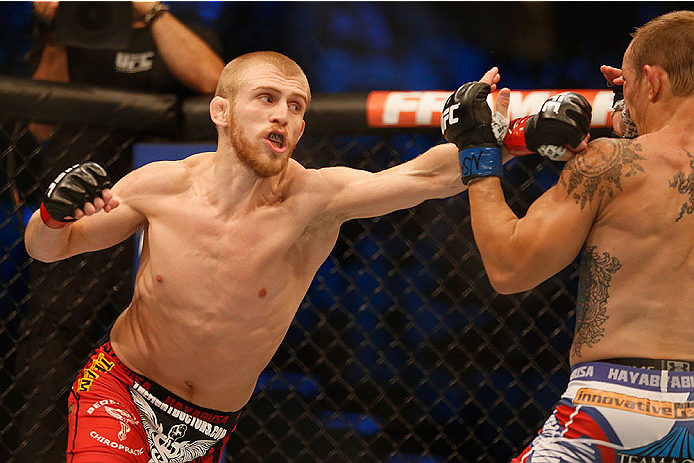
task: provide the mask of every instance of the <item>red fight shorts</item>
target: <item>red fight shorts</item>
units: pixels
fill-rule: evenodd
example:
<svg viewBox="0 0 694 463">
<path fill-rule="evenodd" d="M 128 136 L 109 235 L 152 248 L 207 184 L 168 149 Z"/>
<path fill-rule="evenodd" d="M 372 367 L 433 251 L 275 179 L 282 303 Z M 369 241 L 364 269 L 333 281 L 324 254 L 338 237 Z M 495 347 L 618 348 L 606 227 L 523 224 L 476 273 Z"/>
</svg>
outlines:
<svg viewBox="0 0 694 463">
<path fill-rule="evenodd" d="M 129 370 L 116 356 L 110 344 L 106 343 L 95 351 L 73 385 L 69 399 L 67 463 L 93 463 L 98 462 L 121 463 L 187 462 L 202 463 L 217 463 L 221 461 L 223 448 L 236 426 L 241 411 L 229 413 L 199 407 L 180 398 L 148 379 Z"/>
<path fill-rule="evenodd" d="M 685 368 L 677 368 L 673 371 L 634 367 L 604 362 L 592 362 L 575 365 L 572 369 L 569 384 L 553 413 L 528 448 L 511 462 L 516 463 L 590 463 L 694 463 L 694 371 L 689 371 L 693 365 L 688 362 L 668 361 L 674 364 L 682 364 Z"/>
</svg>

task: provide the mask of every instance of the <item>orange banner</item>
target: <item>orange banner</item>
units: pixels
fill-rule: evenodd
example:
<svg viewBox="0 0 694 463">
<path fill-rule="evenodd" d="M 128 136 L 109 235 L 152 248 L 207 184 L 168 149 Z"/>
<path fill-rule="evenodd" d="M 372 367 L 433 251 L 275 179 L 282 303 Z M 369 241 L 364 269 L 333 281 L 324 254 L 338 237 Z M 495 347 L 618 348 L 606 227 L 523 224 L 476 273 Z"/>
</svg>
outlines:
<svg viewBox="0 0 694 463">
<path fill-rule="evenodd" d="M 367 124 L 371 127 L 440 127 L 441 110 L 451 91 L 373 91 L 368 95 L 366 112 L 367 118 Z M 514 119 L 535 113 L 540 109 L 544 101 L 553 95 L 567 91 L 577 92 L 586 97 L 592 107 L 591 128 L 608 128 L 612 126 L 610 117 L 613 94 L 612 90 L 566 89 L 564 90 L 523 90 L 511 91 L 510 106 L 510 118 Z M 493 109 L 497 95 L 497 91 L 488 96 L 488 102 Z"/>
</svg>

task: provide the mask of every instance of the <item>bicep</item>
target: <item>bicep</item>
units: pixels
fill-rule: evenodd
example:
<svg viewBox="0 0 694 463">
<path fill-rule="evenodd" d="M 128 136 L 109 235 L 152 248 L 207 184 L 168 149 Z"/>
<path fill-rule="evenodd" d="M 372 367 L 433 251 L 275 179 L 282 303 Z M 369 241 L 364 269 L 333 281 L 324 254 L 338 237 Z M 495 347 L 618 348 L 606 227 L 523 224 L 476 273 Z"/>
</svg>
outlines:
<svg viewBox="0 0 694 463">
<path fill-rule="evenodd" d="M 387 214 L 394 211 L 413 207 L 428 199 L 449 197 L 466 189 L 461 180 L 456 147 L 451 144 L 435 146 L 414 159 L 376 173 L 342 167 L 322 169 L 324 176 L 331 188 L 330 194 L 331 198 L 328 208 L 330 212 L 346 219 L 375 217 Z"/>
<path fill-rule="evenodd" d="M 108 248 L 123 241 L 143 226 L 146 220 L 145 216 L 122 200 L 119 206 L 107 213 L 103 211 L 76 221 L 72 226 L 69 241 L 69 253 L 73 255 Z"/>
<path fill-rule="evenodd" d="M 118 201 L 118 206 L 109 212 L 101 211 L 90 216 L 84 217 L 76 221 L 71 227 L 68 250 L 71 255 L 103 249 L 110 247 L 121 242 L 138 230 L 146 223 L 146 216 L 143 210 L 144 206 L 153 202 L 152 184 L 149 180 L 152 175 L 156 175 L 156 170 L 149 167 L 131 172 L 115 184 L 111 190 L 114 196 Z"/>
<path fill-rule="evenodd" d="M 347 168 L 333 168 L 328 174 L 330 188 L 325 213 L 336 218 L 340 221 L 381 216 L 397 210 L 411 207 L 422 201 L 423 191 L 422 181 L 404 173 L 401 165 L 375 173 Z"/>
<path fill-rule="evenodd" d="M 589 234 L 595 218 L 595 211 L 591 208 L 581 207 L 561 184 L 557 184 L 535 201 L 528 210 L 526 214 L 516 225 L 514 249 L 526 255 L 525 268 L 520 270 L 530 275 L 536 274 L 536 284 L 552 276 L 573 261 L 579 253 Z"/>
</svg>

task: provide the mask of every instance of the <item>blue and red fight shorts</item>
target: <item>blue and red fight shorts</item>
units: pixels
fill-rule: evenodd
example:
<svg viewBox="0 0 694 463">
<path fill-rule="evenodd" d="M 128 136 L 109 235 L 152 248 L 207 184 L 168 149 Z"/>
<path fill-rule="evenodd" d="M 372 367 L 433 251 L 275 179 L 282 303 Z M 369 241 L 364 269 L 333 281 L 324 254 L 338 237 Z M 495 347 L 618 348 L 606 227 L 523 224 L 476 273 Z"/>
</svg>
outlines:
<svg viewBox="0 0 694 463">
<path fill-rule="evenodd" d="M 531 444 L 511 462 L 537 463 L 542 462 L 585 463 L 589 462 L 618 463 L 659 463 L 694 462 L 694 370 L 694 364 L 689 362 L 648 359 L 614 359 L 601 362 L 584 363 L 573 366 L 567 389 L 552 414 Z M 647 366 L 641 368 L 627 365 Z"/>
<path fill-rule="evenodd" d="M 223 448 L 236 426 L 241 411 L 229 413 L 199 407 L 175 395 L 148 379 L 133 372 L 120 362 L 108 342 L 95 351 L 73 385 L 68 402 L 69 408 L 69 422 L 67 456 L 67 463 L 91 463 L 98 462 L 121 463 L 187 462 L 204 463 L 217 463 L 221 461 Z"/>
</svg>

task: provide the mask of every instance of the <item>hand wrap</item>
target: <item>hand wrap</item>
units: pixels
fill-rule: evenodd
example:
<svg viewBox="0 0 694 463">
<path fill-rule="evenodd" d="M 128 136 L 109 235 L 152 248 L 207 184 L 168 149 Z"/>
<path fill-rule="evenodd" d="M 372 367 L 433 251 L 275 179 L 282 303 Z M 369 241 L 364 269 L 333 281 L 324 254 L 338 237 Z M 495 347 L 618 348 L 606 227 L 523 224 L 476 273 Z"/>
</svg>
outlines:
<svg viewBox="0 0 694 463">
<path fill-rule="evenodd" d="M 535 114 L 516 119 L 511 122 L 503 140 L 504 145 L 513 156 L 521 156 L 536 152 L 553 160 L 563 160 L 567 152 L 566 145 L 574 147 L 578 146 L 588 134 L 592 112 L 591 106 L 583 96 L 574 92 L 566 92 L 553 96 L 546 100 L 539 112 Z"/>
<path fill-rule="evenodd" d="M 459 158 L 463 183 L 468 185 L 472 180 L 489 176 L 501 176 L 503 171 L 501 150 L 492 130 L 492 114 L 486 99 L 491 89 L 488 84 L 481 82 L 468 82 L 462 86 L 447 99 L 442 112 L 441 123 L 442 132 L 446 140 L 455 144 L 459 150 Z"/>
<path fill-rule="evenodd" d="M 84 203 L 91 203 L 98 197 L 102 197 L 102 190 L 113 186 L 105 170 L 99 165 L 93 162 L 87 162 L 74 165 L 63 172 L 51 183 L 46 193 L 46 197 L 40 207 L 41 220 L 50 228 L 62 228 L 76 220 L 74 216 L 75 210 L 84 207 Z"/>
<path fill-rule="evenodd" d="M 612 90 L 614 94 L 612 108 L 612 117 L 616 111 L 621 111 L 621 118 L 625 126 L 625 130 L 624 134 L 620 135 L 623 138 L 632 139 L 638 137 L 638 131 L 635 124 L 632 119 L 629 112 L 625 108 L 625 104 L 623 90 L 623 86 L 610 83 L 608 83 L 608 87 Z"/>
</svg>

